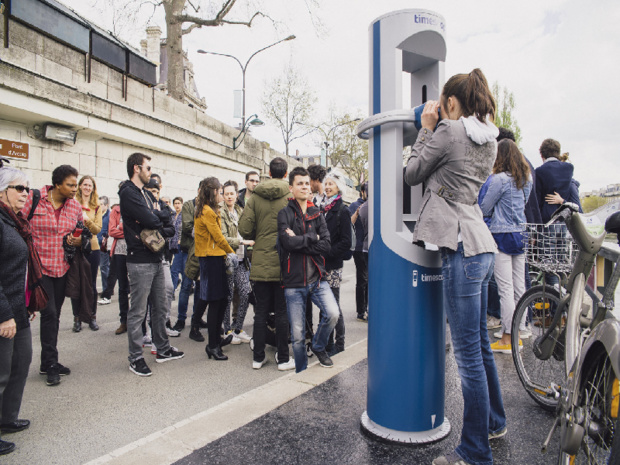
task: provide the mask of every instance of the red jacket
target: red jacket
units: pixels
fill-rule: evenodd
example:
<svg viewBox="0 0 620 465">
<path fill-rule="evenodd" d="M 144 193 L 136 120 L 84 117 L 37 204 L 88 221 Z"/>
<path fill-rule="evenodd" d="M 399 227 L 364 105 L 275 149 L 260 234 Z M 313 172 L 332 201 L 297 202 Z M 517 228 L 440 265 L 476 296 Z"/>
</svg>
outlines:
<svg viewBox="0 0 620 465">
<path fill-rule="evenodd" d="M 112 208 L 112 210 L 110 214 L 108 232 L 109 236 L 113 237 L 114 239 L 112 246 L 110 249 L 110 256 L 114 255 L 114 252 L 116 245 L 118 239 L 124 239 L 123 224 L 121 220 L 120 206 L 117 205 Z"/>
</svg>

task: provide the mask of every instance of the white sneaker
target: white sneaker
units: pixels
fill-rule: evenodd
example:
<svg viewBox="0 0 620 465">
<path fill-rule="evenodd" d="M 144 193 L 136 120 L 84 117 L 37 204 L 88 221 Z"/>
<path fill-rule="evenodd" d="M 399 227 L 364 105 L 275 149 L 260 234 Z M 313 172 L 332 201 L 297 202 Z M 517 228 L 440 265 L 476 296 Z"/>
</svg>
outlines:
<svg viewBox="0 0 620 465">
<path fill-rule="evenodd" d="M 487 316 L 487 328 L 488 330 L 495 329 L 501 327 L 501 320 L 495 317 L 488 315 Z"/>
<path fill-rule="evenodd" d="M 231 342 L 232 345 L 240 345 L 242 342 L 240 338 L 233 332 L 232 334 L 233 336 Z"/>
<path fill-rule="evenodd" d="M 519 330 L 519 334 L 521 339 L 527 339 L 531 337 L 532 335 L 532 331 L 528 328 L 524 328 L 526 329 L 521 329 Z"/>
<path fill-rule="evenodd" d="M 170 337 L 178 337 L 180 336 L 180 332 L 170 328 L 166 327 L 166 332 L 169 338 Z"/>
<path fill-rule="evenodd" d="M 250 343 L 251 339 L 252 339 L 245 331 L 241 330 L 239 334 L 236 334 L 236 337 L 243 343 Z"/>
<path fill-rule="evenodd" d="M 110 299 L 103 297 L 96 302 L 100 305 L 106 305 L 111 303 L 111 299 Z"/>
<path fill-rule="evenodd" d="M 281 371 L 286 371 L 290 370 L 295 369 L 295 363 L 294 358 L 290 358 L 288 362 L 278 364 L 278 370 Z"/>
<path fill-rule="evenodd" d="M 157 349 L 154 343 L 153 343 L 151 347 L 151 354 L 156 355 L 157 355 Z"/>
<path fill-rule="evenodd" d="M 149 336 L 145 335 L 143 337 L 143 347 L 150 347 L 152 344 L 152 340 Z"/>
<path fill-rule="evenodd" d="M 257 370 L 261 368 L 262 368 L 263 365 L 267 363 L 267 357 L 264 357 L 266 358 L 262 361 L 261 362 L 253 361 L 252 366 L 253 369 Z"/>
<path fill-rule="evenodd" d="M 492 335 L 496 338 L 499 339 L 501 339 L 503 335 L 503 331 L 501 330 L 496 332 Z"/>
</svg>

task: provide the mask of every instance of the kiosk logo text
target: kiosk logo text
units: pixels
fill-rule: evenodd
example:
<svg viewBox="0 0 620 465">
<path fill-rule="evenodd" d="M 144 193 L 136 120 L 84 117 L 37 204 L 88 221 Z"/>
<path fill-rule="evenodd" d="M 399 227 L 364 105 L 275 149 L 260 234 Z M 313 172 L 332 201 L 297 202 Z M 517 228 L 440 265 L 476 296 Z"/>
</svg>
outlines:
<svg viewBox="0 0 620 465">
<path fill-rule="evenodd" d="M 425 24 L 433 26 L 438 26 L 441 30 L 445 32 L 445 24 L 437 19 L 432 17 L 421 15 L 416 14 L 415 16 L 414 14 L 414 19 L 415 23 L 420 24 Z"/>
</svg>

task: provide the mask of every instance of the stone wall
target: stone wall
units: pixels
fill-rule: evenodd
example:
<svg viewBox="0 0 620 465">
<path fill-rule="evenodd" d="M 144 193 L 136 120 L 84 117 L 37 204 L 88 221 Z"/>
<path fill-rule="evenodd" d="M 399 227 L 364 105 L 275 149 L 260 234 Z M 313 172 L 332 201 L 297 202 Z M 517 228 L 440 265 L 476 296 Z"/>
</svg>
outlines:
<svg viewBox="0 0 620 465">
<path fill-rule="evenodd" d="M 19 23 L 11 20 L 9 27 L 9 48 L 0 48 L 0 138 L 24 142 L 30 144 L 30 159 L 26 162 L 12 162 L 31 176 L 34 187 L 49 183 L 54 167 L 66 163 L 75 166 L 81 174 L 90 174 L 97 180 L 99 193 L 115 199 L 119 181 L 127 178 L 125 161 L 132 152 L 139 151 L 152 156 L 153 171 L 161 175 L 164 183 L 163 195 L 194 197 L 199 180 L 208 176 L 216 176 L 223 181 L 234 178 L 243 188 L 244 173 L 252 169 L 266 175 L 269 161 L 276 156 L 284 156 L 249 135 L 237 150 L 232 150 L 232 141 L 239 131 L 132 78 L 127 77 L 127 96 L 123 96 L 123 74 L 95 60 L 91 61 L 91 77 L 88 83 L 88 62 L 85 55 Z M 34 126 L 50 123 L 68 126 L 78 130 L 77 143 L 73 145 L 36 138 Z M 0 21 L 0 37 L 4 37 L 4 29 Z M 289 164 L 298 165 L 294 159 L 288 158 Z"/>
</svg>

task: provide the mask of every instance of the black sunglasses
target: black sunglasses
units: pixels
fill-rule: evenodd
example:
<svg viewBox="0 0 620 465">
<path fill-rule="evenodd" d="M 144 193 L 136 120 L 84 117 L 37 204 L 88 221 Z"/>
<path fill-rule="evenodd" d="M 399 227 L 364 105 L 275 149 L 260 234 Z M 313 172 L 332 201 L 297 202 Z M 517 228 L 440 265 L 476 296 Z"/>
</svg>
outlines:
<svg viewBox="0 0 620 465">
<path fill-rule="evenodd" d="M 22 185 L 8 185 L 7 188 L 11 188 L 15 189 L 18 193 L 21 193 L 25 191 L 27 192 L 25 193 L 29 193 L 30 189 L 29 187 Z"/>
<path fill-rule="evenodd" d="M 146 167 L 146 170 L 150 172 L 151 170 L 151 166 L 147 166 L 149 167 Z M 143 165 L 135 165 L 138 166 L 141 168 L 143 168 Z"/>
</svg>

